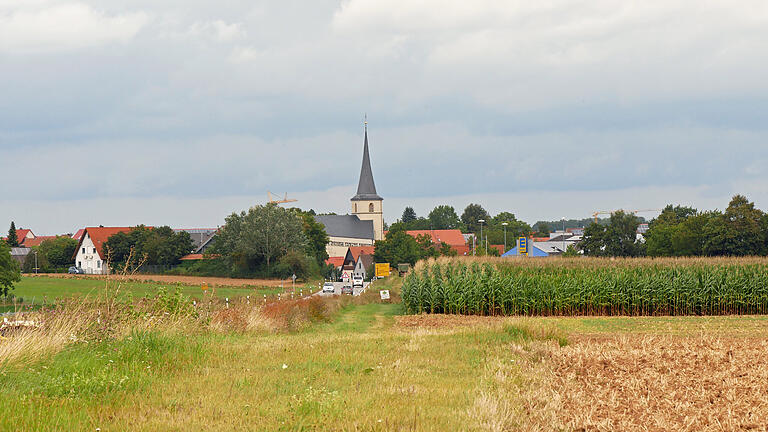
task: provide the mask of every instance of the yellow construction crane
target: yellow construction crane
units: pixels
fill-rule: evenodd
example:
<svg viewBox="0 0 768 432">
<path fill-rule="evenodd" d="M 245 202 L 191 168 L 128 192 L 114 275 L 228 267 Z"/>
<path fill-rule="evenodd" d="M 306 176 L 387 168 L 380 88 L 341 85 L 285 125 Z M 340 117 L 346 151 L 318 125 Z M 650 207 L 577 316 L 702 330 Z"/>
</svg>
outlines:
<svg viewBox="0 0 768 432">
<path fill-rule="evenodd" d="M 593 213 L 592 215 L 596 223 L 598 220 L 598 215 L 605 214 L 611 215 L 612 214 L 619 211 L 623 211 L 621 209 L 620 210 L 608 211 L 598 211 Z M 639 210 L 623 210 L 627 213 L 632 213 L 634 214 L 646 212 L 650 212 L 663 211 L 660 209 L 641 209 Z"/>
<path fill-rule="evenodd" d="M 289 199 L 287 196 L 287 191 L 285 194 L 283 198 L 284 199 L 275 199 L 272 193 L 268 191 L 269 201 L 267 201 L 271 204 L 279 204 L 292 202 L 296 202 L 298 200 L 296 199 Z"/>
</svg>

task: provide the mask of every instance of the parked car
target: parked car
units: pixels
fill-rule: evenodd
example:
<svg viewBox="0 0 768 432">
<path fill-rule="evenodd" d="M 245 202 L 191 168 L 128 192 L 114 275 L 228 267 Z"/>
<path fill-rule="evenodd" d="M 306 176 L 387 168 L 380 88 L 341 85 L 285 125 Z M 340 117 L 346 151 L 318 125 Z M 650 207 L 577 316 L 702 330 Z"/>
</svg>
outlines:
<svg viewBox="0 0 768 432">
<path fill-rule="evenodd" d="M 68 270 L 68 273 L 71 274 L 84 274 L 84 270 L 81 268 L 73 266 L 70 266 Z"/>
<path fill-rule="evenodd" d="M 335 291 L 335 287 L 333 283 L 334 282 L 325 282 L 323 286 L 322 291 L 324 293 L 334 293 Z"/>
<path fill-rule="evenodd" d="M 353 275 L 353 279 L 352 283 L 353 287 L 363 287 L 363 282 L 364 280 L 362 275 Z"/>
</svg>

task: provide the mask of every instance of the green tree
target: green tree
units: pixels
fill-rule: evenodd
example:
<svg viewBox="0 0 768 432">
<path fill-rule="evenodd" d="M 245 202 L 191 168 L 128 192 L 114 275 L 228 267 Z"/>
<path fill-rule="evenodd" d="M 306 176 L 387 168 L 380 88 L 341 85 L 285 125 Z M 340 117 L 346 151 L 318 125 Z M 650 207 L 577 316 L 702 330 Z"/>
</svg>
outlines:
<svg viewBox="0 0 768 432">
<path fill-rule="evenodd" d="M 328 255 L 326 247 L 329 241 L 329 237 L 326 232 L 324 225 L 316 221 L 314 217 L 314 212 L 299 212 L 303 225 L 303 232 L 307 240 L 306 247 L 306 254 L 312 257 L 321 265 L 328 259 Z"/>
<path fill-rule="evenodd" d="M 0 296 L 7 296 L 10 291 L 14 288 L 14 283 L 19 282 L 21 279 L 20 270 L 18 265 L 11 256 L 10 246 L 4 242 L 0 242 Z"/>
<path fill-rule="evenodd" d="M 710 219 L 704 229 L 707 237 L 703 247 L 704 255 L 730 255 L 734 256 L 757 255 L 763 253 L 765 244 L 764 239 L 765 235 L 762 230 L 764 213 L 758 209 L 742 195 L 736 195 L 732 199 L 724 213 Z"/>
<path fill-rule="evenodd" d="M 611 215 L 608 225 L 604 226 L 594 223 L 587 227 L 583 238 L 579 245 L 586 255 L 597 256 L 618 256 L 629 257 L 641 255 L 643 251 L 642 247 L 637 240 L 637 228 L 639 224 L 639 220 L 634 214 L 621 211 L 617 211 Z"/>
<path fill-rule="evenodd" d="M 550 225 L 547 223 L 537 223 L 534 228 L 536 229 L 537 233 L 538 233 L 543 237 L 548 237 L 551 232 Z"/>
<path fill-rule="evenodd" d="M 461 217 L 461 221 L 465 226 L 467 231 L 472 233 L 479 232 L 480 226 L 479 220 L 485 220 L 486 224 L 491 218 L 489 214 L 481 205 L 477 204 L 471 203 L 464 210 Z"/>
<path fill-rule="evenodd" d="M 579 255 L 578 249 L 572 244 L 571 244 L 567 246 L 566 250 L 562 255 L 562 257 L 570 257 L 568 258 L 578 257 Z"/>
<path fill-rule="evenodd" d="M 441 205 L 436 207 L 429 213 L 428 218 L 432 229 L 459 229 L 461 223 L 460 219 L 455 210 L 454 207 L 447 205 Z"/>
<path fill-rule="evenodd" d="M 47 261 L 54 267 L 61 267 L 68 266 L 74 263 L 74 256 L 78 245 L 78 241 L 70 237 L 60 236 L 53 239 L 43 241 L 37 249 L 40 254 L 45 256 Z"/>
<path fill-rule="evenodd" d="M 144 263 L 150 265 L 170 265 L 177 264 L 181 257 L 191 252 L 193 248 L 193 243 L 189 233 L 182 231 L 176 232 L 167 226 L 152 228 L 140 225 L 133 228 L 127 233 L 122 232 L 112 235 L 105 243 L 104 248 L 111 263 L 125 264 L 130 257 L 132 264 Z"/>
<path fill-rule="evenodd" d="M 16 230 L 15 224 L 12 220 L 8 233 L 8 235 L 6 241 L 9 246 L 12 247 L 18 247 L 19 243 Z"/>
<path fill-rule="evenodd" d="M 415 238 L 405 232 L 403 228 L 402 224 L 393 224 L 386 236 L 385 240 L 380 240 L 375 242 L 374 258 L 376 262 L 383 263 L 389 263 L 393 265 L 408 263 L 413 265 L 421 258 L 422 250 L 420 245 Z"/>
<path fill-rule="evenodd" d="M 415 211 L 412 207 L 408 206 L 403 210 L 401 221 L 406 224 L 416 220 L 417 216 Z"/>
<path fill-rule="evenodd" d="M 242 268 L 253 268 L 264 262 L 268 269 L 271 263 L 278 259 L 291 250 L 302 250 L 306 248 L 307 240 L 304 234 L 302 219 L 295 213 L 273 204 L 255 206 L 246 211 L 232 214 L 226 218 L 225 224 L 220 230 L 213 248 L 213 252 L 227 255 L 231 261 Z"/>
</svg>

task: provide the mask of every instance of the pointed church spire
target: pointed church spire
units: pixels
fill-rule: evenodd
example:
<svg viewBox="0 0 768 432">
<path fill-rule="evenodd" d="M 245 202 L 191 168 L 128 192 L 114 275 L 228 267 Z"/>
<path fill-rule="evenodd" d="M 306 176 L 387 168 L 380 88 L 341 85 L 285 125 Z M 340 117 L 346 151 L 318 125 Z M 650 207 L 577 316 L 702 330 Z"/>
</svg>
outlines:
<svg viewBox="0 0 768 432">
<path fill-rule="evenodd" d="M 363 158 L 357 193 L 352 199 L 353 201 L 370 200 L 384 200 L 377 194 L 370 163 L 369 149 L 367 131 L 367 116 L 366 114 L 365 127 L 365 132 Z"/>
</svg>

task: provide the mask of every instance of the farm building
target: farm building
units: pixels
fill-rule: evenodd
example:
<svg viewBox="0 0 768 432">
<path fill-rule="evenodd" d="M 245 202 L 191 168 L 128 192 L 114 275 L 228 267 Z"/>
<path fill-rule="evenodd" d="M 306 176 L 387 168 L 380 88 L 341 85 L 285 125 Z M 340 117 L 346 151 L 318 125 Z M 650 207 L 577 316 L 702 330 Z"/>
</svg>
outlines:
<svg viewBox="0 0 768 432">
<path fill-rule="evenodd" d="M 464 236 L 459 229 L 448 229 L 444 230 L 415 230 L 407 231 L 405 232 L 415 238 L 424 235 L 430 236 L 434 245 L 440 245 L 441 241 L 447 244 L 460 256 L 469 254 L 470 248 L 467 244 Z"/>
<path fill-rule="evenodd" d="M 17 262 L 20 268 L 22 267 L 27 257 L 31 251 L 31 249 L 27 247 L 12 247 L 10 253 L 13 260 Z"/>
</svg>

